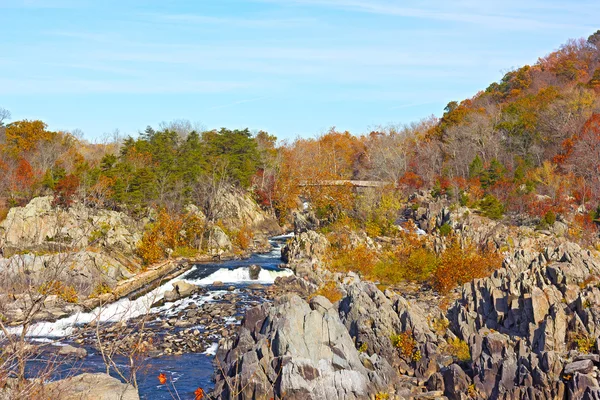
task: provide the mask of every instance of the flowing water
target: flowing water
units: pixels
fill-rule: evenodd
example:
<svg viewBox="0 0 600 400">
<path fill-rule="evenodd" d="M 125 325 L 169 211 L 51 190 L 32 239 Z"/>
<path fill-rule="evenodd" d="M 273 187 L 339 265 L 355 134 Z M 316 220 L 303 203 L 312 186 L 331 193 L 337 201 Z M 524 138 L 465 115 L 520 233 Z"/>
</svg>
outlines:
<svg viewBox="0 0 600 400">
<path fill-rule="evenodd" d="M 236 291 L 250 284 L 271 285 L 278 276 L 292 275 L 292 271 L 279 268 L 282 241 L 285 237 L 272 239 L 273 251 L 267 254 L 256 254 L 247 259 L 195 265 L 188 271 L 176 278 L 135 299 L 124 298 L 100 309 L 80 313 L 52 322 L 42 322 L 31 327 L 28 333 L 32 340 L 55 342 L 72 334 L 77 326 L 99 320 L 103 322 L 113 322 L 124 321 L 148 313 L 157 313 L 167 318 L 173 317 L 193 303 L 200 305 L 206 302 L 212 302 L 218 295 L 229 292 L 211 286 L 212 282 L 221 281 L 226 285 L 236 287 Z M 217 349 L 217 344 L 215 343 L 203 353 L 188 353 L 180 355 L 170 355 L 147 359 L 138 375 L 139 392 L 142 399 L 194 399 L 193 391 L 200 387 L 208 392 L 213 386 L 212 377 L 214 372 L 213 357 Z M 201 296 L 195 296 L 155 307 L 151 307 L 165 292 L 173 289 L 173 282 L 184 281 L 209 289 Z M 105 372 L 106 368 L 101 356 L 93 348 L 87 348 L 89 354 L 85 359 L 64 364 L 56 374 L 56 378 L 60 378 L 62 373 L 73 375 L 73 368 L 78 372 Z M 251 280 L 249 274 L 249 266 L 254 264 L 261 266 L 258 280 Z M 173 385 L 160 385 L 157 377 L 159 373 L 165 373 Z M 126 359 L 116 359 L 121 368 L 126 369 Z M 31 370 L 32 375 L 37 368 L 34 363 Z M 44 363 L 42 358 L 36 363 Z M 18 328 L 13 328 L 14 332 L 18 332 Z M 238 322 L 232 319 L 231 324 Z"/>
</svg>

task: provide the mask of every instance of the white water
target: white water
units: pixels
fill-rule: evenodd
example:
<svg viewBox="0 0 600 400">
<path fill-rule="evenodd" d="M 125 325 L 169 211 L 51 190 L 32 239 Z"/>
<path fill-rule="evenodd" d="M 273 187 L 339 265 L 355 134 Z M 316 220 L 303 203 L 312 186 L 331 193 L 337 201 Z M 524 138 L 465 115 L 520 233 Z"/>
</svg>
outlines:
<svg viewBox="0 0 600 400">
<path fill-rule="evenodd" d="M 248 282 L 264 284 L 272 284 L 278 276 L 288 276 L 292 274 L 291 270 L 274 271 L 270 270 L 261 269 L 257 280 L 251 280 L 248 267 L 240 268 L 232 270 L 226 268 L 222 268 L 210 275 L 199 280 L 186 280 L 187 282 L 198 285 L 209 285 L 219 281 L 225 283 L 239 283 Z"/>
<path fill-rule="evenodd" d="M 125 321 L 145 314 L 151 311 L 167 311 L 167 315 L 173 315 L 179 310 L 194 302 L 199 305 L 212 301 L 215 296 L 224 291 L 212 291 L 201 299 L 186 298 L 154 309 L 150 306 L 163 297 L 164 293 L 173 289 L 173 282 L 185 281 L 197 285 L 209 285 L 217 281 L 225 283 L 248 283 L 273 284 L 277 276 L 287 276 L 293 273 L 289 270 L 274 271 L 261 269 L 258 280 L 250 280 L 248 267 L 243 267 L 231 270 L 223 267 L 205 278 L 191 280 L 185 279 L 196 267 L 192 269 L 179 277 L 156 288 L 148 293 L 133 300 L 123 298 L 115 302 L 95 309 L 89 312 L 80 312 L 53 322 L 42 322 L 32 325 L 26 335 L 30 337 L 46 337 L 58 338 L 68 336 L 72 334 L 76 325 L 85 324 L 95 321 L 104 322 L 112 322 Z M 22 327 L 15 327 L 8 330 L 12 333 L 20 335 Z"/>
</svg>

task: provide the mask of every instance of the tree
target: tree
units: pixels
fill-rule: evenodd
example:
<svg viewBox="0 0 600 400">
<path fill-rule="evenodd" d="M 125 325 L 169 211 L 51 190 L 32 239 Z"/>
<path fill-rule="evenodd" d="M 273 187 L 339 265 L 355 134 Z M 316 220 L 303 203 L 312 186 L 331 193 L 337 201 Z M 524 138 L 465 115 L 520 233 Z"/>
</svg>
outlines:
<svg viewBox="0 0 600 400">
<path fill-rule="evenodd" d="M 11 117 L 11 112 L 1 107 L 0 108 L 0 127 L 2 127 L 5 125 L 4 122 L 5 120 L 9 120 Z"/>
<path fill-rule="evenodd" d="M 55 197 L 54 198 L 53 204 L 67 208 L 70 207 L 74 200 L 74 197 L 80 184 L 80 181 L 78 177 L 72 174 L 69 174 L 57 182 L 54 192 Z"/>
<path fill-rule="evenodd" d="M 37 120 L 32 121 L 26 120 L 12 122 L 6 127 L 6 141 L 10 151 L 14 154 L 18 154 L 22 152 L 26 152 L 34 149 L 38 142 L 51 139 L 52 135 L 52 132 L 46 130 L 47 126 L 44 122 Z"/>
<path fill-rule="evenodd" d="M 594 114 L 586 123 L 580 135 L 574 138 L 572 148 L 566 162 L 566 168 L 584 179 L 584 182 L 587 182 L 591 192 L 592 197 L 596 200 L 600 200 L 600 114 Z"/>
<path fill-rule="evenodd" d="M 596 46 L 600 45 L 600 30 L 597 30 L 597 31 L 589 36 L 587 40 L 588 43 L 594 46 Z"/>
</svg>

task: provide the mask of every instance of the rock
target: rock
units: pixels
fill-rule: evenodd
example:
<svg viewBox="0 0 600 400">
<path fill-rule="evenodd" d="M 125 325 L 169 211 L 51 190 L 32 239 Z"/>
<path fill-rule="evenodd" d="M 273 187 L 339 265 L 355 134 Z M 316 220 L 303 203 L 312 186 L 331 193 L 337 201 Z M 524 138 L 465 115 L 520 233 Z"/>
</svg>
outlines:
<svg viewBox="0 0 600 400">
<path fill-rule="evenodd" d="M 54 251 L 75 248 L 84 248 L 93 243 L 96 246 L 108 247 L 120 250 L 130 254 L 134 253 L 143 229 L 143 223 L 135 220 L 123 213 L 109 210 L 99 210 L 76 203 L 67 210 L 52 206 L 53 196 L 33 198 L 26 206 L 11 208 L 5 220 L 0 223 L 0 244 L 6 257 L 23 250 L 36 251 Z"/>
<path fill-rule="evenodd" d="M 567 375 L 571 375 L 576 372 L 586 374 L 592 371 L 594 364 L 592 360 L 580 360 L 567 364 L 564 369 L 563 374 Z"/>
<path fill-rule="evenodd" d="M 230 239 L 220 227 L 216 226 L 213 226 L 207 230 L 205 234 L 207 238 L 207 245 L 210 252 L 214 255 L 220 255 L 226 252 L 230 252 L 233 248 L 233 246 Z"/>
<path fill-rule="evenodd" d="M 249 193 L 238 190 L 232 187 L 227 187 L 216 200 L 215 209 L 219 209 L 219 218 L 227 228 L 232 230 L 239 229 L 243 226 L 247 226 L 255 232 L 272 236 L 281 233 L 281 229 L 278 224 L 276 218 L 272 215 L 262 210 Z"/>
<path fill-rule="evenodd" d="M 255 280 L 259 279 L 259 275 L 261 270 L 261 267 L 257 265 L 250 265 L 249 268 L 249 275 L 251 280 Z"/>
<path fill-rule="evenodd" d="M 469 378 L 461 368 L 458 365 L 454 364 L 442 370 L 442 374 L 444 382 L 444 394 L 451 400 L 459 400 L 467 397 L 463 397 L 467 392 L 469 385 Z"/>
<path fill-rule="evenodd" d="M 187 297 L 198 291 L 198 286 L 189 283 L 185 281 L 178 281 L 173 283 L 173 290 L 165 292 L 163 297 L 165 301 L 173 302 L 179 299 Z"/>
<path fill-rule="evenodd" d="M 83 358 L 87 357 L 87 351 L 83 348 L 78 348 L 70 345 L 66 345 L 66 346 L 61 347 L 58 353 L 59 355 L 69 357 L 79 358 Z"/>
<path fill-rule="evenodd" d="M 136 389 L 131 385 L 123 383 L 117 379 L 102 373 L 86 373 L 47 384 L 45 388 L 50 398 L 65 400 L 139 400 L 139 396 Z"/>
<path fill-rule="evenodd" d="M 293 212 L 294 233 L 297 234 L 311 230 L 313 231 L 319 228 L 320 223 L 318 219 L 313 212 L 309 210 L 306 210 L 302 212 Z"/>
<path fill-rule="evenodd" d="M 332 304 L 323 297 L 318 296 L 311 300 L 310 305 L 296 295 L 285 295 L 270 306 L 266 304 L 250 310 L 242 323 L 237 341 L 231 350 L 216 356 L 224 366 L 223 371 L 230 376 L 239 370 L 236 378 L 239 382 L 243 398 L 272 398 L 278 393 L 286 393 L 285 399 L 361 399 L 378 392 L 379 388 L 375 382 L 382 381 L 377 372 L 367 370 L 361 361 L 353 341 Z M 214 394 L 217 398 L 230 398 L 229 387 L 218 373 Z"/>
<path fill-rule="evenodd" d="M 329 248 L 329 243 L 324 236 L 314 231 L 307 231 L 295 236 L 289 240 L 282 249 L 282 260 L 287 263 L 292 263 L 293 261 L 308 260 L 317 260 L 321 258 Z"/>
</svg>

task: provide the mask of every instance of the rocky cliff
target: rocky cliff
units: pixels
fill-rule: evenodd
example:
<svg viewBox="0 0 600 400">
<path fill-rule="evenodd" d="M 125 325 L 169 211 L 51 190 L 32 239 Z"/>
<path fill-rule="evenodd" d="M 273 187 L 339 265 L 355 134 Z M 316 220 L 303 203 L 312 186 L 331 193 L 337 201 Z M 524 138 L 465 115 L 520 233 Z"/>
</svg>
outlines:
<svg viewBox="0 0 600 400">
<path fill-rule="evenodd" d="M 82 249 L 90 245 L 100 246 L 122 251 L 126 253 L 133 253 L 140 239 L 143 228 L 143 221 L 137 221 L 120 212 L 90 208 L 80 204 L 76 204 L 66 210 L 52 206 L 52 196 L 33 198 L 26 206 L 11 208 L 5 220 L 0 223 L 0 244 L 5 256 L 10 256 L 16 252 L 31 251 L 37 252 L 62 251 L 73 249 Z"/>
</svg>

